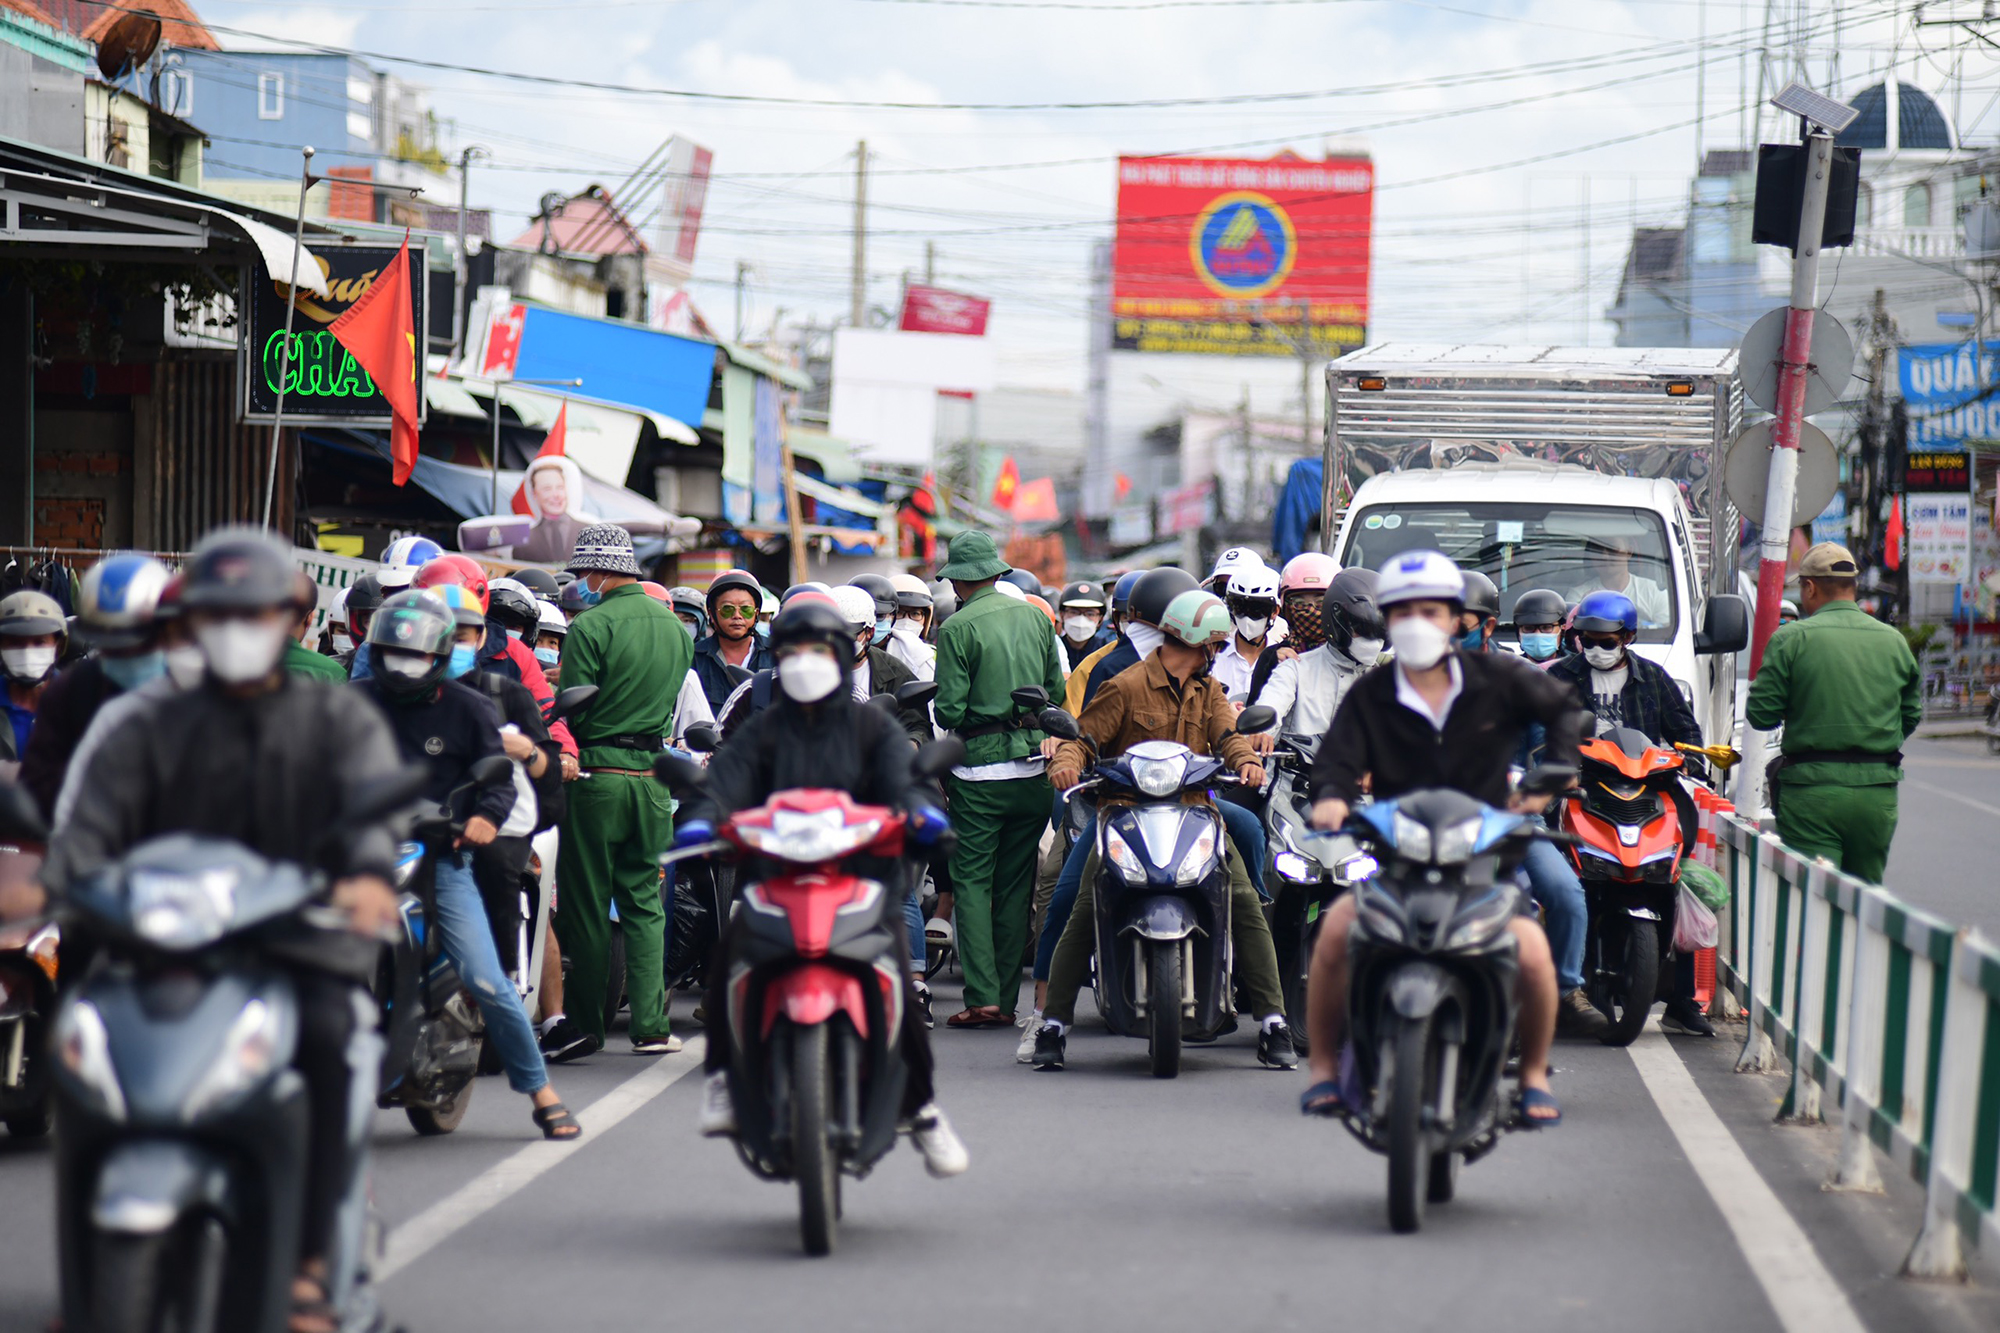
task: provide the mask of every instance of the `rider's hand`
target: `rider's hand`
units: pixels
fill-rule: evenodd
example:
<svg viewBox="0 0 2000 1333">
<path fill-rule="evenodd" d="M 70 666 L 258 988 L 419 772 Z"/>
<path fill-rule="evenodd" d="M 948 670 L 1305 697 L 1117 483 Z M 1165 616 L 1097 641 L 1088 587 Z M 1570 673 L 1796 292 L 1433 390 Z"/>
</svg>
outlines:
<svg viewBox="0 0 2000 1333">
<path fill-rule="evenodd" d="M 1296 649 L 1287 645 L 1281 645 L 1275 649 L 1277 661 L 1281 662 L 1295 658 L 1299 655 Z"/>
<path fill-rule="evenodd" d="M 398 898 L 387 882 L 377 875 L 358 875 L 337 880 L 332 889 L 332 903 L 348 913 L 351 926 L 356 933 L 373 938 L 383 937 L 395 923 L 399 912 Z"/>
<path fill-rule="evenodd" d="M 1536 815 L 1542 813 L 1551 803 L 1551 796 L 1545 793 L 1530 794 L 1517 792 L 1509 797 L 1507 809 L 1522 814 Z"/>
<path fill-rule="evenodd" d="M 40 884 L 29 879 L 0 884 L 0 921 L 13 920 L 37 916 L 44 910 L 47 900 L 46 893 Z"/>
<path fill-rule="evenodd" d="M 1239 778 L 1247 785 L 1260 788 L 1265 779 L 1265 771 L 1259 763 L 1251 762 L 1241 767 L 1238 771 Z"/>
<path fill-rule="evenodd" d="M 482 816 L 474 816 L 468 820 L 458 841 L 458 845 L 484 846 L 493 842 L 498 835 L 497 827 L 489 820 Z"/>
<path fill-rule="evenodd" d="M 1349 813 L 1349 807 L 1346 802 L 1337 798 L 1329 797 L 1314 802 L 1311 811 L 1311 823 L 1316 828 L 1334 832 L 1344 825 Z"/>
<path fill-rule="evenodd" d="M 1273 753 L 1277 743 L 1277 735 L 1273 730 L 1251 735 L 1246 738 L 1255 752 L 1261 755 Z"/>
<path fill-rule="evenodd" d="M 580 773 L 580 767 L 577 757 L 564 751 L 560 757 L 561 781 L 568 782 L 576 780 Z"/>
<path fill-rule="evenodd" d="M 683 848 L 713 841 L 716 836 L 715 826 L 708 820 L 693 819 L 682 822 L 674 831 L 673 847 Z"/>
<path fill-rule="evenodd" d="M 927 803 L 913 807 L 908 813 L 907 824 L 912 840 L 921 846 L 933 846 L 950 828 L 949 819 L 943 810 Z"/>
<path fill-rule="evenodd" d="M 1072 768 L 1053 768 L 1047 773 L 1052 786 L 1059 791 L 1064 790 L 1076 784 L 1080 776 L 1079 770 Z"/>
<path fill-rule="evenodd" d="M 501 733 L 502 747 L 508 758 L 517 762 L 526 763 L 531 760 L 536 750 L 535 743 L 524 734 L 518 731 L 508 731 Z"/>
<path fill-rule="evenodd" d="M 1058 738 L 1053 736 L 1045 736 L 1040 745 L 1040 754 L 1043 759 L 1048 760 L 1053 759 L 1062 741 Z"/>
</svg>

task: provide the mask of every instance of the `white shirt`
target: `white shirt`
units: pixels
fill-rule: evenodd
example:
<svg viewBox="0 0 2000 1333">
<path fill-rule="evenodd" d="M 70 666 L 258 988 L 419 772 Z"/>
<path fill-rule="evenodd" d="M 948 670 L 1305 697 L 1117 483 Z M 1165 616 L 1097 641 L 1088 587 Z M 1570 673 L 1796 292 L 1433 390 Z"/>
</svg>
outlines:
<svg viewBox="0 0 2000 1333">
<path fill-rule="evenodd" d="M 933 646 L 924 642 L 921 636 L 902 627 L 904 622 L 898 622 L 887 641 L 881 645 L 884 651 L 911 668 L 917 679 L 926 681 L 934 679 L 936 652 Z"/>
<path fill-rule="evenodd" d="M 1237 637 L 1233 633 L 1225 646 L 1216 656 L 1210 667 L 1210 675 L 1223 685 L 1228 696 L 1234 702 L 1243 702 L 1248 693 L 1255 662 L 1243 656 L 1239 649 Z M 1261 651 L 1270 651 L 1268 640 Z"/>
<path fill-rule="evenodd" d="M 1602 734 L 1623 725 L 1621 695 L 1630 675 L 1629 664 L 1622 664 L 1612 671 L 1591 670 L 1593 712 L 1597 720 L 1597 734 Z"/>
<path fill-rule="evenodd" d="M 677 697 L 670 730 L 673 738 L 678 739 L 684 736 L 691 726 L 702 723 L 713 724 L 715 718 L 697 674 L 690 670 L 686 676 Z"/>
<path fill-rule="evenodd" d="M 1330 644 L 1324 644 L 1277 664 L 1256 701 L 1271 707 L 1280 714 L 1279 734 L 1323 737 L 1348 688 L 1368 668 L 1335 651 Z"/>
<path fill-rule="evenodd" d="M 872 670 L 869 662 L 865 655 L 854 663 L 852 670 L 852 698 L 858 702 L 866 703 L 871 698 Z"/>
<path fill-rule="evenodd" d="M 1396 688 L 1398 702 L 1430 721 L 1438 732 L 1442 733 L 1453 705 L 1462 692 L 1462 671 L 1456 657 L 1449 657 L 1448 662 L 1450 685 L 1435 713 L 1428 703 L 1410 682 L 1404 668 L 1399 663 L 1395 670 Z"/>
</svg>

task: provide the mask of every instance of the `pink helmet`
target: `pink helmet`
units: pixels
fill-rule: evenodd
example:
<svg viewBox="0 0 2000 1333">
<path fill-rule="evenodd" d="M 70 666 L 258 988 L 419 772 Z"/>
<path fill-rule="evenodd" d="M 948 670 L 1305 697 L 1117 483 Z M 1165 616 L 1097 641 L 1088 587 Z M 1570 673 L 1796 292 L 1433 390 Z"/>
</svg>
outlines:
<svg viewBox="0 0 2000 1333">
<path fill-rule="evenodd" d="M 1324 591 L 1339 572 L 1339 566 L 1331 556 L 1317 552 L 1306 552 L 1294 557 L 1283 566 L 1279 579 L 1281 596 L 1296 591 Z"/>
</svg>

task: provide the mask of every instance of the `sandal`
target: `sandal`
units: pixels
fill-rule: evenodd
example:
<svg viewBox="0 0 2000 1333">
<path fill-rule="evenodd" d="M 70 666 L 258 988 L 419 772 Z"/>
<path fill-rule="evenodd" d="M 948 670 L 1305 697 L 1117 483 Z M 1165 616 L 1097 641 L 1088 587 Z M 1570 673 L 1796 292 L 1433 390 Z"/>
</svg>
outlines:
<svg viewBox="0 0 2000 1333">
<path fill-rule="evenodd" d="M 545 1140 L 562 1141 L 573 1141 L 581 1136 L 582 1127 L 563 1103 L 557 1102 L 546 1106 L 533 1108 L 532 1117 L 535 1124 L 540 1127 Z M 566 1128 L 572 1128 L 573 1132 L 566 1133 L 558 1132 Z"/>
<path fill-rule="evenodd" d="M 1300 1095 L 1301 1115 L 1328 1118 L 1339 1118 L 1346 1112 L 1346 1104 L 1338 1080 L 1329 1080 L 1313 1084 Z"/>
<path fill-rule="evenodd" d="M 1560 1105 L 1554 1096 L 1544 1089 L 1523 1088 L 1517 1098 L 1517 1123 L 1519 1127 L 1531 1130 L 1557 1127 L 1561 1122 L 1562 1116 Z M 1554 1116 L 1534 1116 L 1529 1113 L 1535 1110 L 1555 1110 Z"/>
<path fill-rule="evenodd" d="M 947 1026 L 962 1029 L 1001 1027 L 1011 1028 L 1014 1024 L 1012 1016 L 1004 1014 L 997 1006 L 984 1006 L 964 1010 L 948 1019 Z"/>
</svg>

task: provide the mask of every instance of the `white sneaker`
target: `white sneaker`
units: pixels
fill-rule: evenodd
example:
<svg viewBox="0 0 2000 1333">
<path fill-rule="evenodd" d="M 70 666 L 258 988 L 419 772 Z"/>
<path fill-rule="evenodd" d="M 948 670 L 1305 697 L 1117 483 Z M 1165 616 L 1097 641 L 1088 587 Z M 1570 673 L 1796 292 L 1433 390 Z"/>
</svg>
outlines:
<svg viewBox="0 0 2000 1333">
<path fill-rule="evenodd" d="M 920 1108 L 911 1121 L 912 1138 L 925 1161 L 927 1171 L 932 1177 L 942 1179 L 964 1173 L 969 1168 L 969 1154 L 964 1144 L 956 1134 L 941 1108 L 933 1101 Z"/>
<path fill-rule="evenodd" d="M 1037 1037 L 1045 1024 L 1041 1015 L 1032 1011 L 1017 1022 L 1023 1029 L 1023 1035 L 1017 1047 L 1015 1056 L 1017 1063 L 1032 1063 Z"/>
<path fill-rule="evenodd" d="M 706 1137 L 734 1137 L 738 1128 L 726 1071 L 721 1071 L 709 1076 L 705 1084 L 698 1122 L 699 1132 Z"/>
<path fill-rule="evenodd" d="M 925 922 L 924 932 L 927 943 L 945 947 L 952 947 L 955 943 L 955 931 L 950 918 L 934 917 Z"/>
</svg>

